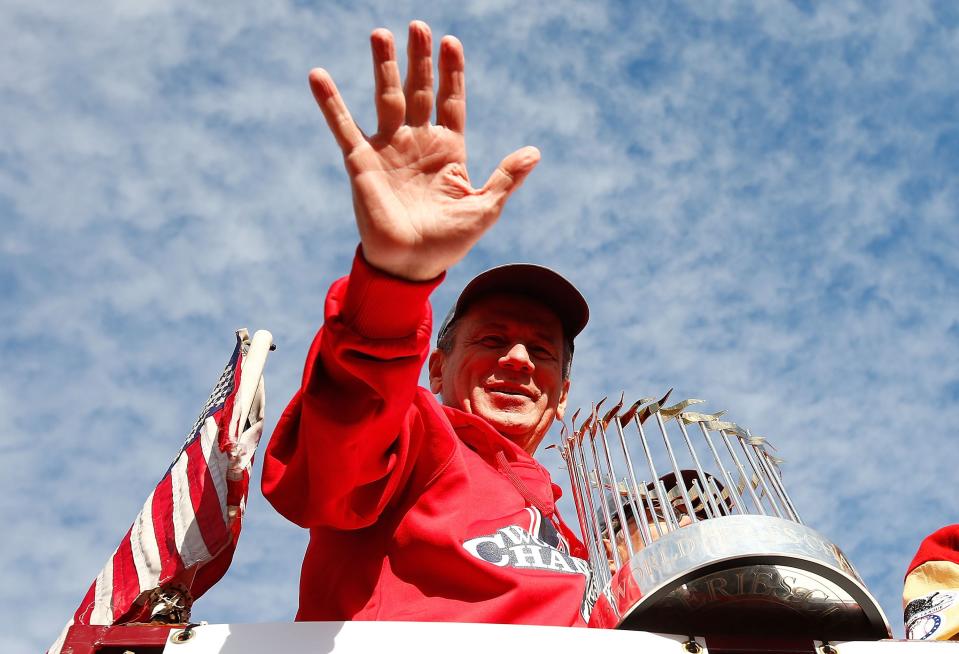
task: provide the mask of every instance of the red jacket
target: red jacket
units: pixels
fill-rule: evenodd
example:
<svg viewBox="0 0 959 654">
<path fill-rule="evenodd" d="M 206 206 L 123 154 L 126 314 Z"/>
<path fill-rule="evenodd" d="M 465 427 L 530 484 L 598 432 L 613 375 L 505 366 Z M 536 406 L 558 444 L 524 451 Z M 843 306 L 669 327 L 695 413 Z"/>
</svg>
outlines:
<svg viewBox="0 0 959 654">
<path fill-rule="evenodd" d="M 439 404 L 432 394 L 416 384 L 430 347 L 431 317 L 428 295 L 442 279 L 421 283 L 402 281 L 370 267 L 358 254 L 349 277 L 336 281 L 327 296 L 324 327 L 319 330 L 307 357 L 302 385 L 281 417 L 265 452 L 262 492 L 282 515 L 311 531 L 301 574 L 298 620 L 417 620 L 584 626 L 584 591 L 589 574 L 585 551 L 556 513 L 555 502 L 561 493 L 544 468 L 478 417 Z"/>
</svg>

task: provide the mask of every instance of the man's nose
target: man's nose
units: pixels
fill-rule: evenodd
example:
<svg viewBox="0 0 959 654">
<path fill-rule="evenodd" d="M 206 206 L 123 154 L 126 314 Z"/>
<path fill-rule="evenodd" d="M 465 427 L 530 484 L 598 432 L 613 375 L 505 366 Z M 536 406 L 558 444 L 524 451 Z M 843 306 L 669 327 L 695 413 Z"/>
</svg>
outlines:
<svg viewBox="0 0 959 654">
<path fill-rule="evenodd" d="M 499 360 L 500 365 L 509 369 L 528 372 L 532 372 L 535 368 L 528 351 L 522 343 L 515 343 Z"/>
</svg>

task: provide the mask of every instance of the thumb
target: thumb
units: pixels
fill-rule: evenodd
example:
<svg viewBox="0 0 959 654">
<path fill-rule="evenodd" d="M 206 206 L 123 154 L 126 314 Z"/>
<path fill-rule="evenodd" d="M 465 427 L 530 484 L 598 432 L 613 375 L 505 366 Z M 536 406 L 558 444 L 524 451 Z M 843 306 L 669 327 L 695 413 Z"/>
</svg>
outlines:
<svg viewBox="0 0 959 654">
<path fill-rule="evenodd" d="M 496 205 L 501 207 L 512 193 L 519 188 L 527 176 L 540 161 L 540 153 L 538 149 L 532 146 L 526 146 L 512 153 L 503 159 L 481 190 L 482 194 L 488 196 Z"/>
</svg>

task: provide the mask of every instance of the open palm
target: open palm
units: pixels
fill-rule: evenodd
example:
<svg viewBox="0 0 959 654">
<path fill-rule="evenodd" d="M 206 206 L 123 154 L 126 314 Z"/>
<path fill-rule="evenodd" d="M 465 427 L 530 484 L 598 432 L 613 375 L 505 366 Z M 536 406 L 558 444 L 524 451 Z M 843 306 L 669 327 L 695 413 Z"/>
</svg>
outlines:
<svg viewBox="0 0 959 654">
<path fill-rule="evenodd" d="M 481 189 L 472 187 L 467 171 L 464 133 L 466 114 L 463 48 L 458 40 L 447 35 L 441 42 L 439 68 L 440 79 L 435 125 L 430 123 L 434 101 L 431 33 L 427 24 L 417 21 L 410 24 L 408 54 L 409 64 L 405 86 L 401 87 L 393 34 L 382 28 L 371 33 L 378 123 L 377 134 L 367 138 L 357 127 L 329 74 L 320 68 L 309 73 L 312 91 L 343 153 L 352 187 L 355 213 L 365 258 L 373 265 L 389 273 L 412 280 L 431 279 L 458 262 L 497 219 L 507 199 L 539 161 L 539 151 L 527 146 L 506 157 Z"/>
</svg>

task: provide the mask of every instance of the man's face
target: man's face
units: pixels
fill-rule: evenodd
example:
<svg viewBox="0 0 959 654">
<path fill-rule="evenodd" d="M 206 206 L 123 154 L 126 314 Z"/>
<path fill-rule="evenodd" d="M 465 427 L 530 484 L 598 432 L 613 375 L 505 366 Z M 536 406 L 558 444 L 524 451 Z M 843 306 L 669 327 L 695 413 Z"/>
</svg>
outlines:
<svg viewBox="0 0 959 654">
<path fill-rule="evenodd" d="M 542 440 L 556 416 L 561 419 L 565 408 L 569 384 L 563 377 L 564 332 L 559 317 L 542 304 L 527 297 L 505 294 L 494 294 L 476 300 L 456 322 L 452 349 L 449 354 L 436 350 L 430 358 L 430 379 L 432 392 L 441 394 L 444 404 L 482 417 L 501 433 L 531 454 Z"/>
</svg>

